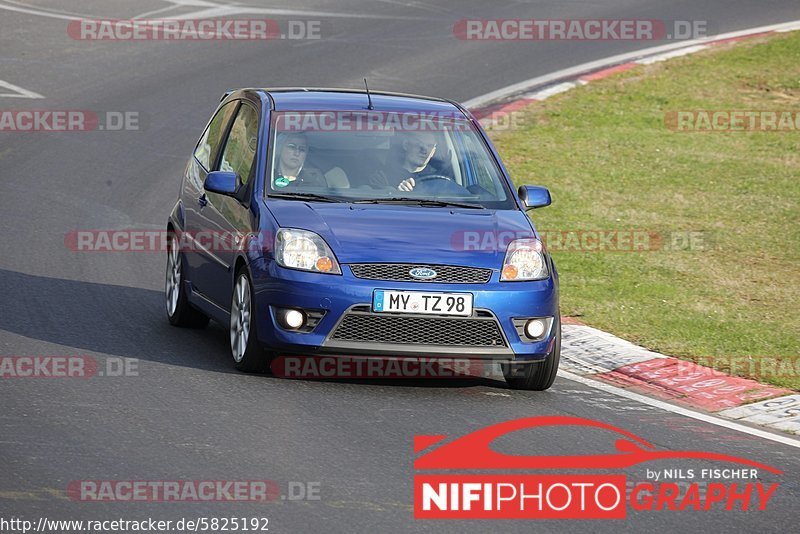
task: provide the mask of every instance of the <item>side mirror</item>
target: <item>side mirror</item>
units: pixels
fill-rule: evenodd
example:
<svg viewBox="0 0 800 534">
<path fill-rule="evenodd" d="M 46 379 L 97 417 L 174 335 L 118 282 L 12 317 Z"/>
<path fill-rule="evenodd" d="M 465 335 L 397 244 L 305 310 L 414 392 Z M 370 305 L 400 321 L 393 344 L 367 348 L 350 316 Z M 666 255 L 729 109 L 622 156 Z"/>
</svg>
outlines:
<svg viewBox="0 0 800 534">
<path fill-rule="evenodd" d="M 538 186 L 523 185 L 519 187 L 518 192 L 519 197 L 527 209 L 534 209 L 549 206 L 551 203 L 551 196 L 549 191 L 546 187 Z"/>
<path fill-rule="evenodd" d="M 234 195 L 237 189 L 237 175 L 235 172 L 221 171 L 213 171 L 208 174 L 204 183 L 204 190 L 211 192 L 226 195 Z"/>
</svg>

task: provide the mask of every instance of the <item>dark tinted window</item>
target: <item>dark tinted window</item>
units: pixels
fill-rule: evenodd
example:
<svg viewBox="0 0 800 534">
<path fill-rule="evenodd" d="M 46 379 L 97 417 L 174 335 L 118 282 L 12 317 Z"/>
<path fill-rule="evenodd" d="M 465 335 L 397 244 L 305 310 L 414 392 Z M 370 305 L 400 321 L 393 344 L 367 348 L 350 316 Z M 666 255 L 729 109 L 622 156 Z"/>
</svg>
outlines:
<svg viewBox="0 0 800 534">
<path fill-rule="evenodd" d="M 194 153 L 195 157 L 204 168 L 208 171 L 215 160 L 218 153 L 223 134 L 231 116 L 236 109 L 238 102 L 230 102 L 221 107 L 212 120 L 199 142 Z"/>
</svg>

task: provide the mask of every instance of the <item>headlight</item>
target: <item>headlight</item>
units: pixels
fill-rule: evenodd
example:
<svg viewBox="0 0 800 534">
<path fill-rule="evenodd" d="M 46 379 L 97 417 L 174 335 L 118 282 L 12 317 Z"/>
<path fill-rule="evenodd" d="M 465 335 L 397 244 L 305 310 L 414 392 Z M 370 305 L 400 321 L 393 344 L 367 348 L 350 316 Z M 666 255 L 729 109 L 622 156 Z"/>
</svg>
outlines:
<svg viewBox="0 0 800 534">
<path fill-rule="evenodd" d="M 335 257 L 326 242 L 317 234 L 306 230 L 296 229 L 279 229 L 276 235 L 275 242 L 275 258 L 278 264 L 283 267 L 308 271 L 331 274 L 341 274 L 341 270 Z"/>
<path fill-rule="evenodd" d="M 550 275 L 545 258 L 542 243 L 537 239 L 518 239 L 509 244 L 504 261 L 501 276 L 501 281 L 513 281 L 536 280 L 545 279 Z"/>
</svg>

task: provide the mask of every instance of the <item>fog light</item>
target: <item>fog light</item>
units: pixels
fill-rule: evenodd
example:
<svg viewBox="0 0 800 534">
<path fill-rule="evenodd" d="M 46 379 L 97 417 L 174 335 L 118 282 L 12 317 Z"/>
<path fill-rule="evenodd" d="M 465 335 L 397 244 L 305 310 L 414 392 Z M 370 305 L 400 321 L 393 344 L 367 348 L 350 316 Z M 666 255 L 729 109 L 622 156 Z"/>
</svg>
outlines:
<svg viewBox="0 0 800 534">
<path fill-rule="evenodd" d="M 291 329 L 297 329 L 303 326 L 305 322 L 305 314 L 300 311 L 292 309 L 287 309 L 285 310 L 280 310 L 279 315 L 278 313 L 279 320 L 284 327 Z"/>
<path fill-rule="evenodd" d="M 526 323 L 525 328 L 525 332 L 528 337 L 532 339 L 537 339 L 544 335 L 547 325 L 546 321 L 543 319 L 531 319 Z"/>
</svg>

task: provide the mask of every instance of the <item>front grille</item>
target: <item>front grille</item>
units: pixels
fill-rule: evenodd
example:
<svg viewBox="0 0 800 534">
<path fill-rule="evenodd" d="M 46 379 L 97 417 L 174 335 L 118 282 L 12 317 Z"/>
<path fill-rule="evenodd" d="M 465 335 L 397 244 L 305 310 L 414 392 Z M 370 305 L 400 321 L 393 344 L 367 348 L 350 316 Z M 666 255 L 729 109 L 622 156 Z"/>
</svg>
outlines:
<svg viewBox="0 0 800 534">
<path fill-rule="evenodd" d="M 330 337 L 331 340 L 355 342 L 446 346 L 505 347 L 506 343 L 496 319 L 489 313 L 477 313 L 475 317 L 462 318 L 373 314 L 372 312 L 351 310 L 347 312 Z"/>
<path fill-rule="evenodd" d="M 374 280 L 396 281 L 469 284 L 486 283 L 490 280 L 492 273 L 491 269 L 457 266 L 401 263 L 371 263 L 369 264 L 349 264 L 353 274 L 358 278 Z M 429 268 L 437 272 L 436 278 L 424 280 L 412 277 L 409 272 L 415 268 Z"/>
</svg>

